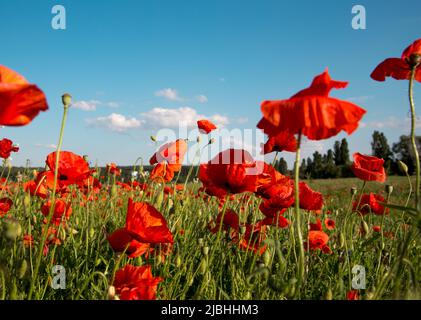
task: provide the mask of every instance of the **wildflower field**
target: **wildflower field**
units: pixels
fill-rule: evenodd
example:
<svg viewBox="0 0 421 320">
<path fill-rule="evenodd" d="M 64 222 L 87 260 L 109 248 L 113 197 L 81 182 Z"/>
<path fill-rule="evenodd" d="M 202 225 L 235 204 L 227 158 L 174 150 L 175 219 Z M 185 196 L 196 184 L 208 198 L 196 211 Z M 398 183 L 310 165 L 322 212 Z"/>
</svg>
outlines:
<svg viewBox="0 0 421 320">
<path fill-rule="evenodd" d="M 134 163 L 131 181 L 122 181 L 120 167 L 113 162 L 102 168 L 89 166 L 87 157 L 61 148 L 66 136 L 67 115 L 72 111 L 72 96 L 66 93 L 62 96 L 63 114 L 56 150 L 47 154 L 43 170 L 26 169 L 17 176 L 12 176 L 6 160 L 20 148 L 7 138 L 0 141 L 0 155 L 4 160 L 1 174 L 0 219 L 0 299 L 76 299 L 145 300 L 153 299 L 246 300 L 324 299 L 333 300 L 420 299 L 421 245 L 420 164 L 415 138 L 415 109 L 413 87 L 421 82 L 421 39 L 411 44 L 399 58 L 389 58 L 380 63 L 371 74 L 372 81 L 383 81 L 388 77 L 408 82 L 411 117 L 411 145 L 415 172 L 410 176 L 407 164 L 398 161 L 403 177 L 387 176 L 383 159 L 355 152 L 351 169 L 356 178 L 328 180 L 300 180 L 300 153 L 304 137 L 316 141 L 328 139 L 343 131 L 350 135 L 356 131 L 363 116 L 369 111 L 351 102 L 330 97 L 331 90 L 346 88 L 349 83 L 332 79 L 327 69 L 315 77 L 306 88 L 286 99 L 263 101 L 261 107 L 262 117 L 256 127 L 267 135 L 263 154 L 290 152 L 295 154 L 295 166 L 291 176 L 281 174 L 267 161 L 257 160 L 246 150 L 233 148 L 222 150 L 212 159 L 197 166 L 189 166 L 187 176 L 181 182 L 180 175 L 186 153 L 195 142 L 181 137 L 162 145 L 157 144 L 155 153 L 147 160 Z M 17 127 L 27 125 L 41 112 L 48 110 L 48 103 L 42 90 L 8 67 L 0 66 L 0 125 Z M 206 118 L 196 122 L 201 138 L 208 141 L 207 148 L 215 142 L 207 136 L 219 127 Z M 148 171 L 144 169 L 143 162 L 153 167 Z"/>
</svg>

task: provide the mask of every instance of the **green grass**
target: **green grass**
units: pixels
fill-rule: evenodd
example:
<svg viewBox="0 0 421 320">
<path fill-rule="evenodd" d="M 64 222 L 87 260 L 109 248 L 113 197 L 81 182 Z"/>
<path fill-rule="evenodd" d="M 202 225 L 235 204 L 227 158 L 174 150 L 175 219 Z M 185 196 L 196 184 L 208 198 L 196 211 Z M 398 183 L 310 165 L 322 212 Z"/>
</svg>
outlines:
<svg viewBox="0 0 421 320">
<path fill-rule="evenodd" d="M 399 246 L 405 234 L 404 224 L 410 222 L 401 210 L 393 210 L 383 221 L 385 231 L 394 233 L 392 238 L 373 232 L 371 226 L 382 224 L 382 217 L 371 214 L 363 217 L 370 229 L 367 235 L 360 234 L 361 218 L 350 211 L 351 187 L 359 188 L 353 200 L 358 200 L 362 182 L 356 179 L 306 181 L 313 189 L 322 192 L 325 197 L 325 206 L 319 217 L 323 220 L 327 217 L 336 220 L 336 230 L 326 232 L 330 235 L 329 245 L 333 251 L 331 255 L 320 252 L 305 252 L 305 285 L 298 293 L 295 284 L 296 258 L 294 228 L 280 229 L 271 226 L 267 234 L 267 252 L 261 256 L 242 250 L 223 233 L 217 242 L 217 235 L 210 233 L 207 226 L 218 214 L 218 202 L 213 198 L 209 203 L 196 196 L 200 183 L 189 183 L 185 191 L 164 198 L 161 185 L 150 184 L 149 192 L 116 190 L 108 192 L 106 180 L 96 201 L 85 201 L 81 194 L 75 190 L 75 196 L 69 199 L 72 203 L 73 213 L 66 227 L 61 227 L 58 233 L 62 245 L 50 245 L 48 254 L 42 257 L 38 278 L 34 286 L 33 299 L 106 299 L 109 285 L 120 256 L 119 268 L 128 263 L 136 265 L 152 264 L 154 276 L 161 276 L 165 280 L 158 286 L 158 299 L 321 299 L 327 298 L 345 299 L 347 291 L 351 290 L 352 268 L 356 265 L 365 266 L 367 290 L 360 290 L 361 299 L 420 298 L 416 280 L 420 278 L 421 248 L 418 241 L 411 241 L 407 254 L 397 277 L 392 277 L 384 290 L 378 291 L 380 284 L 399 255 Z M 41 237 L 43 217 L 40 210 L 43 200 L 35 197 L 29 198 L 20 185 L 11 188 L 10 198 L 15 202 L 12 208 L 0 221 L 0 299 L 26 299 L 32 279 L 38 242 Z M 132 196 L 135 201 L 145 201 L 156 207 L 166 218 L 175 238 L 172 252 L 163 259 L 158 255 L 153 257 L 129 259 L 114 253 L 107 241 L 106 234 L 124 226 L 128 200 Z M 240 214 L 242 222 L 253 222 L 263 217 L 258 208 L 260 200 L 253 196 L 246 200 L 243 195 L 238 195 L 235 200 L 227 202 L 227 208 L 232 208 Z M 408 180 L 403 177 L 390 177 L 387 183 L 394 186 L 390 203 L 405 205 L 409 190 Z M 66 270 L 66 290 L 56 290 L 51 287 L 53 265 L 63 265 Z M 307 238 L 307 224 L 316 220 L 315 214 L 301 210 L 303 237 Z M 33 234 L 36 243 L 30 248 L 23 245 L 24 234 Z M 384 190 L 384 184 L 368 183 L 366 191 L 380 192 Z M 290 208 L 285 216 L 294 222 L 294 211 Z"/>
</svg>

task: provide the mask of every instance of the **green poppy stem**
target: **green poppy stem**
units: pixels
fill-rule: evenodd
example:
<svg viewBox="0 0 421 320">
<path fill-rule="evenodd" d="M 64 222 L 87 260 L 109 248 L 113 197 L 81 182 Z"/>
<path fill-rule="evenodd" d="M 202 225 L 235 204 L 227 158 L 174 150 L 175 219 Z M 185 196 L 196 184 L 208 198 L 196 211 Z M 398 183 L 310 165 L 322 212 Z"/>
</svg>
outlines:
<svg viewBox="0 0 421 320">
<path fill-rule="evenodd" d="M 47 218 L 47 223 L 40 242 L 38 248 L 38 253 L 32 278 L 28 295 L 28 300 L 31 300 L 33 293 L 35 284 L 37 280 L 45 243 L 47 239 L 48 234 L 48 230 L 54 213 L 56 196 L 56 191 L 58 179 L 59 157 L 62 144 L 63 140 L 65 126 L 67 119 L 68 109 L 70 105 L 70 101 L 63 99 L 63 103 L 64 109 L 62 119 L 60 133 L 56 153 L 53 189 L 52 194 L 50 200 L 50 205 L 49 214 Z"/>
<path fill-rule="evenodd" d="M 300 295 L 300 290 L 302 286 L 304 281 L 305 261 L 303 241 L 303 238 L 301 230 L 301 222 L 299 200 L 299 179 L 300 157 L 300 151 L 302 134 L 299 131 L 297 142 L 297 146 L 295 162 L 294 186 L 295 192 L 295 218 L 297 238 L 298 252 L 297 278 L 298 282 L 297 289 L 297 295 Z"/>
<path fill-rule="evenodd" d="M 413 85 L 416 71 L 417 67 L 415 66 L 411 68 L 409 84 L 409 92 L 408 90 L 411 113 L 411 142 L 415 160 L 416 179 L 415 190 L 415 207 L 419 212 L 419 218 L 421 218 L 421 210 L 419 201 L 420 199 L 420 166 L 419 155 L 416 143 L 416 134 L 415 136 L 416 120 L 415 105 L 413 95 Z"/>
</svg>

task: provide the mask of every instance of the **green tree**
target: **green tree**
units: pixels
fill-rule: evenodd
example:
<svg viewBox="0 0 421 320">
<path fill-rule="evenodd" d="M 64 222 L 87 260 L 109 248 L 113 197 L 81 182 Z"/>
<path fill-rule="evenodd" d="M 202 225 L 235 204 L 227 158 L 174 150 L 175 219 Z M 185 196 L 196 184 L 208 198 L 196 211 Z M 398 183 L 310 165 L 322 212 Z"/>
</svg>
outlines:
<svg viewBox="0 0 421 320">
<path fill-rule="evenodd" d="M 325 166 L 325 178 L 336 178 L 338 175 L 338 168 L 335 163 L 334 156 L 334 152 L 330 149 L 329 149 L 325 157 L 324 168 Z"/>
<path fill-rule="evenodd" d="M 339 166 L 340 164 L 341 166 L 341 145 L 340 141 L 335 141 L 334 145 L 334 149 L 333 152 L 335 165 Z"/>
<path fill-rule="evenodd" d="M 348 165 L 350 161 L 350 156 L 348 144 L 347 140 L 345 138 L 343 139 L 342 139 L 340 147 L 340 165 Z"/>
<path fill-rule="evenodd" d="M 323 158 L 321 154 L 317 151 L 313 153 L 313 164 L 312 177 L 316 178 L 322 178 L 323 176 L 324 167 L 323 164 Z"/>
<path fill-rule="evenodd" d="M 392 149 L 395 154 L 396 160 L 399 160 L 403 162 L 407 165 L 409 174 L 413 174 L 415 166 L 411 150 L 410 141 L 410 137 L 406 136 L 402 135 L 404 136 L 400 136 L 400 138 L 398 142 L 393 144 Z"/>
<path fill-rule="evenodd" d="M 288 173 L 288 165 L 284 158 L 281 157 L 278 161 L 277 165 L 277 169 L 281 174 L 285 174 L 284 175 Z"/>
<path fill-rule="evenodd" d="M 381 158 L 385 160 L 385 164 L 384 166 L 387 172 L 390 173 L 392 163 L 393 159 L 393 154 L 388 143 L 387 139 L 383 133 L 375 130 L 372 136 L 373 140 L 371 143 L 372 151 L 372 155 L 376 157 Z"/>
</svg>

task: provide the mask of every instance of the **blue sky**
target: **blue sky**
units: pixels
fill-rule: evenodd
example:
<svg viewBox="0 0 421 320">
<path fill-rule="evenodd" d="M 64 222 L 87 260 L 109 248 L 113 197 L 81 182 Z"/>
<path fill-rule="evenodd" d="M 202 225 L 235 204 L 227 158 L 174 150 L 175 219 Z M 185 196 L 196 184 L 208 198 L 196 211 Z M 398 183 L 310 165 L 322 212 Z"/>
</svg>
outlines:
<svg viewBox="0 0 421 320">
<path fill-rule="evenodd" d="M 0 63 L 14 69 L 39 86 L 47 95 L 51 110 L 41 114 L 27 127 L 1 129 L 1 137 L 8 137 L 20 145 L 21 151 L 13 156 L 13 165 L 22 165 L 30 158 L 33 165 L 43 165 L 46 156 L 57 142 L 62 109 L 60 96 L 68 91 L 77 103 L 70 111 L 62 148 L 81 154 L 87 154 L 92 162 L 102 165 L 112 161 L 120 165 L 131 165 L 140 155 L 147 160 L 155 148 L 149 137 L 163 127 L 177 125 L 180 119 L 190 124 L 198 117 L 204 116 L 222 124 L 226 128 L 253 129 L 260 118 L 260 103 L 265 100 L 287 98 L 310 84 L 313 77 L 328 67 L 333 79 L 350 81 L 349 88 L 331 93 L 335 97 L 351 100 L 368 110 L 361 126 L 348 140 L 352 151 L 370 152 L 371 133 L 376 129 L 385 132 L 390 144 L 409 131 L 408 122 L 407 82 L 390 80 L 379 84 L 368 77 L 374 67 L 386 57 L 399 57 L 404 48 L 421 36 L 421 2 L 417 0 L 391 1 L 347 1 L 191 0 L 88 1 L 79 0 L 54 1 L 0 0 L 1 55 Z M 364 5 L 367 11 L 367 30 L 355 30 L 351 27 L 352 7 L 356 4 Z M 66 30 L 53 30 L 51 8 L 58 3 L 66 8 Z M 304 157 L 317 150 L 325 153 L 335 140 L 346 136 L 342 134 L 329 140 L 304 145 Z M 421 101 L 421 87 L 418 82 L 415 86 L 415 99 Z M 291 166 L 293 155 L 285 154 Z"/>
</svg>

